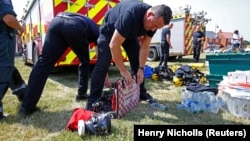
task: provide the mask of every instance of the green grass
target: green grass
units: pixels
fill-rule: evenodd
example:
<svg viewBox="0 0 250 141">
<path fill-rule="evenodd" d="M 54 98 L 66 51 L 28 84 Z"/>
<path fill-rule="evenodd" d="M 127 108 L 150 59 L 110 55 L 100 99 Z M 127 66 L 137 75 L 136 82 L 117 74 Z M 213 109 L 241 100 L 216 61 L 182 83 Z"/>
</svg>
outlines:
<svg viewBox="0 0 250 141">
<path fill-rule="evenodd" d="M 144 102 L 140 102 L 138 106 L 133 110 L 120 119 L 112 119 L 112 128 L 113 134 L 105 137 L 100 137 L 89 135 L 87 135 L 80 137 L 77 132 L 70 132 L 65 129 L 74 108 L 80 107 L 84 107 L 87 101 L 84 101 L 79 103 L 75 102 L 75 98 L 77 91 L 77 69 L 67 69 L 63 72 L 50 75 L 43 92 L 43 94 L 37 106 L 42 107 L 42 111 L 35 113 L 29 117 L 24 119 L 19 118 L 17 114 L 21 105 L 13 94 L 12 96 L 10 89 L 3 100 L 4 112 L 10 114 L 7 119 L 0 121 L 0 140 L 3 141 L 72 141 L 91 140 L 100 141 L 104 140 L 113 141 L 133 141 L 133 126 L 136 124 L 162 124 L 167 125 L 200 124 L 204 125 L 229 124 L 250 124 L 250 120 L 248 119 L 237 117 L 225 111 L 221 111 L 217 114 L 210 113 L 194 114 L 178 109 L 176 105 L 180 102 L 180 98 L 181 92 L 184 87 L 175 87 L 170 81 L 159 82 L 146 79 L 146 86 L 150 94 L 158 101 L 163 104 L 167 104 L 169 108 L 168 111 L 159 111 L 152 109 L 148 103 Z M 32 67 L 23 65 L 24 63 L 21 57 L 16 57 L 16 65 L 27 83 L 29 75 Z M 192 62 L 189 56 L 176 61 L 171 60 L 168 65 L 179 64 L 183 64 Z M 120 77 L 119 73 L 116 68 L 112 66 L 109 73 L 111 78 L 113 81 Z M 147 64 L 153 67 L 158 65 L 158 62 L 147 62 Z M 202 69 L 203 72 L 207 73 L 207 69 Z M 205 61 L 203 54 L 201 62 Z"/>
</svg>

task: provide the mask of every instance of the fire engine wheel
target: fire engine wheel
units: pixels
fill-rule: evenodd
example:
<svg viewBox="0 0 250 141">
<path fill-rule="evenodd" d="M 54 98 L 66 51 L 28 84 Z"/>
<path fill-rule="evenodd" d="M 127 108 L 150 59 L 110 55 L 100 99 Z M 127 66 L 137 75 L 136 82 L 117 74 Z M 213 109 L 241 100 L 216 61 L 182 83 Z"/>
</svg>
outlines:
<svg viewBox="0 0 250 141">
<path fill-rule="evenodd" d="M 34 66 L 35 64 L 38 60 L 38 52 L 37 48 L 34 47 L 32 53 L 32 59 Z"/>
<path fill-rule="evenodd" d="M 158 57 L 157 50 L 154 48 L 150 48 L 149 53 L 147 59 L 149 61 L 157 61 Z"/>
</svg>

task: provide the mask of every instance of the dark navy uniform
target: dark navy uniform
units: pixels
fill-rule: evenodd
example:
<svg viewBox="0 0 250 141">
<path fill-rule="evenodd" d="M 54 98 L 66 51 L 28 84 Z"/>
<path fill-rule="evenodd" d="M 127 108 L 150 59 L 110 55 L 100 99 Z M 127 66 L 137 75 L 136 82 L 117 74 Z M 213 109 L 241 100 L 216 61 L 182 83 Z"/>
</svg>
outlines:
<svg viewBox="0 0 250 141">
<path fill-rule="evenodd" d="M 88 98 L 88 102 L 86 106 L 87 109 L 91 110 L 92 103 L 96 101 L 101 95 L 104 85 L 105 77 L 107 72 L 110 65 L 110 62 L 112 58 L 111 52 L 109 46 L 111 39 L 116 28 L 117 31 L 126 39 L 122 45 L 127 55 L 130 62 L 131 70 L 131 74 L 136 74 L 138 70 L 139 64 L 139 55 L 140 45 L 137 37 L 147 35 L 152 38 L 155 32 L 149 31 L 144 29 L 143 20 L 144 15 L 151 6 L 145 3 L 131 0 L 132 1 L 122 1 L 106 13 L 103 23 L 100 28 L 100 35 L 97 42 L 98 46 L 98 59 L 95 67 L 92 74 L 91 83 L 90 95 Z M 140 87 L 141 100 L 143 98 L 143 100 L 148 99 L 148 95 L 146 90 L 144 86 L 144 80 Z"/>
<path fill-rule="evenodd" d="M 0 75 L 1 73 L 0 80 L 0 120 L 3 116 L 3 109 L 2 100 L 8 88 L 9 84 L 12 74 L 14 66 L 15 44 L 16 46 L 16 33 L 15 35 L 16 30 L 8 26 L 4 23 L 3 18 L 6 14 L 11 14 L 15 16 L 16 16 L 16 14 L 13 9 L 13 6 L 11 0 L 0 0 Z"/>
<path fill-rule="evenodd" d="M 48 29 L 44 43 L 42 53 L 39 57 L 38 61 L 34 66 L 29 77 L 28 85 L 26 94 L 23 101 L 19 114 L 24 116 L 32 113 L 38 109 L 36 106 L 40 98 L 45 84 L 48 77 L 50 73 L 50 70 L 54 68 L 54 66 L 57 61 L 66 50 L 69 46 L 72 49 L 79 59 L 81 63 L 79 66 L 79 78 L 81 82 L 82 91 L 85 93 L 87 92 L 89 72 L 90 61 L 89 56 L 89 44 L 96 41 L 99 35 L 99 28 L 97 24 L 87 17 L 79 14 L 63 12 L 57 15 L 51 22 Z"/>
<path fill-rule="evenodd" d="M 12 90 L 12 94 L 16 95 L 19 101 L 21 102 L 25 94 L 27 86 L 25 81 L 23 79 L 20 73 L 16 67 L 14 67 L 14 68 L 10 82 L 9 88 Z"/>
<path fill-rule="evenodd" d="M 202 40 L 199 40 L 198 42 L 198 38 L 203 38 L 204 37 L 204 33 L 200 31 L 197 31 L 193 33 L 193 57 L 195 62 L 198 62 L 200 57 L 200 53 L 202 44 Z"/>
<path fill-rule="evenodd" d="M 161 66 L 163 62 L 163 65 L 165 68 L 167 65 L 169 54 L 169 50 L 170 46 L 166 39 L 167 34 L 168 35 L 171 36 L 171 30 L 167 27 L 162 30 L 161 41 L 161 45 L 162 53 L 163 55 L 161 56 L 159 66 Z"/>
</svg>

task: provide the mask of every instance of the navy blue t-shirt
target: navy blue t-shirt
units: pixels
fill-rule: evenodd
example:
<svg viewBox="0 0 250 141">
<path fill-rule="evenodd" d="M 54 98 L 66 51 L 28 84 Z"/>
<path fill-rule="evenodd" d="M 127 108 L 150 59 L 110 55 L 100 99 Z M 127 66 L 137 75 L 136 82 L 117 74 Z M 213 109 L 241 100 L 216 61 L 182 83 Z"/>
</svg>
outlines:
<svg viewBox="0 0 250 141">
<path fill-rule="evenodd" d="M 94 42 L 96 44 L 97 39 L 99 35 L 99 28 L 97 24 L 92 20 L 88 17 L 77 13 L 63 12 L 61 12 L 68 16 L 73 17 L 82 23 L 86 28 L 88 42 L 91 42 L 89 43 Z"/>
<path fill-rule="evenodd" d="M 140 36 L 148 35 L 149 37 L 153 37 L 153 36 L 155 32 L 148 30 L 144 29 L 143 22 L 143 18 L 146 12 L 151 6 L 145 3 L 135 0 L 124 0 L 126 1 L 122 1 L 119 3 L 114 7 L 107 12 L 104 19 L 104 22 L 101 27 L 100 30 L 104 30 L 110 34 L 111 36 L 116 28 L 120 34 L 125 38 L 134 38 Z"/>
<path fill-rule="evenodd" d="M 3 18 L 6 14 L 10 14 L 16 17 L 17 16 L 13 9 L 13 6 L 11 0 L 0 0 L 0 28 L 5 28 L 3 27 L 8 26 L 3 22 L 2 18 L 3 20 Z"/>
<path fill-rule="evenodd" d="M 201 44 L 201 41 L 197 41 L 197 38 L 201 38 L 205 36 L 204 35 L 203 32 L 199 31 L 195 32 L 193 34 L 193 43 L 196 44 Z"/>
<path fill-rule="evenodd" d="M 166 35 L 172 36 L 171 35 L 171 30 L 167 27 L 163 29 L 162 32 L 161 41 L 166 41 Z"/>
</svg>

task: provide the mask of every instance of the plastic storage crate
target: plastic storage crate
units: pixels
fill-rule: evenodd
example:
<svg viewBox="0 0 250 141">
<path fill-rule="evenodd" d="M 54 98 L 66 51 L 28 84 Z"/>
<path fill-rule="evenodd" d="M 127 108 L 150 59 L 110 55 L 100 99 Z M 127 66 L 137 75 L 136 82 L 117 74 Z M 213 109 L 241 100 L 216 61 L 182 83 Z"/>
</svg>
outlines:
<svg viewBox="0 0 250 141">
<path fill-rule="evenodd" d="M 242 71 L 246 70 L 250 70 L 250 53 L 226 53 L 224 54 L 220 53 L 218 54 L 208 54 L 206 55 L 206 59 L 209 69 L 210 74 L 224 75 L 228 75 L 226 74 L 231 71 L 242 70 Z"/>
<path fill-rule="evenodd" d="M 206 75 L 206 78 L 209 83 L 209 86 L 213 88 L 218 88 L 218 83 L 220 83 L 223 79 L 223 75 L 219 75 L 209 74 L 210 75 Z"/>
<path fill-rule="evenodd" d="M 225 102 L 225 105 L 223 109 L 238 117 L 249 118 L 250 118 L 250 98 L 246 96 L 247 97 L 239 96 L 241 97 L 234 96 L 230 96 L 232 95 L 228 92 L 224 92 L 224 90 L 221 95 L 223 102 L 224 104 Z"/>
</svg>

